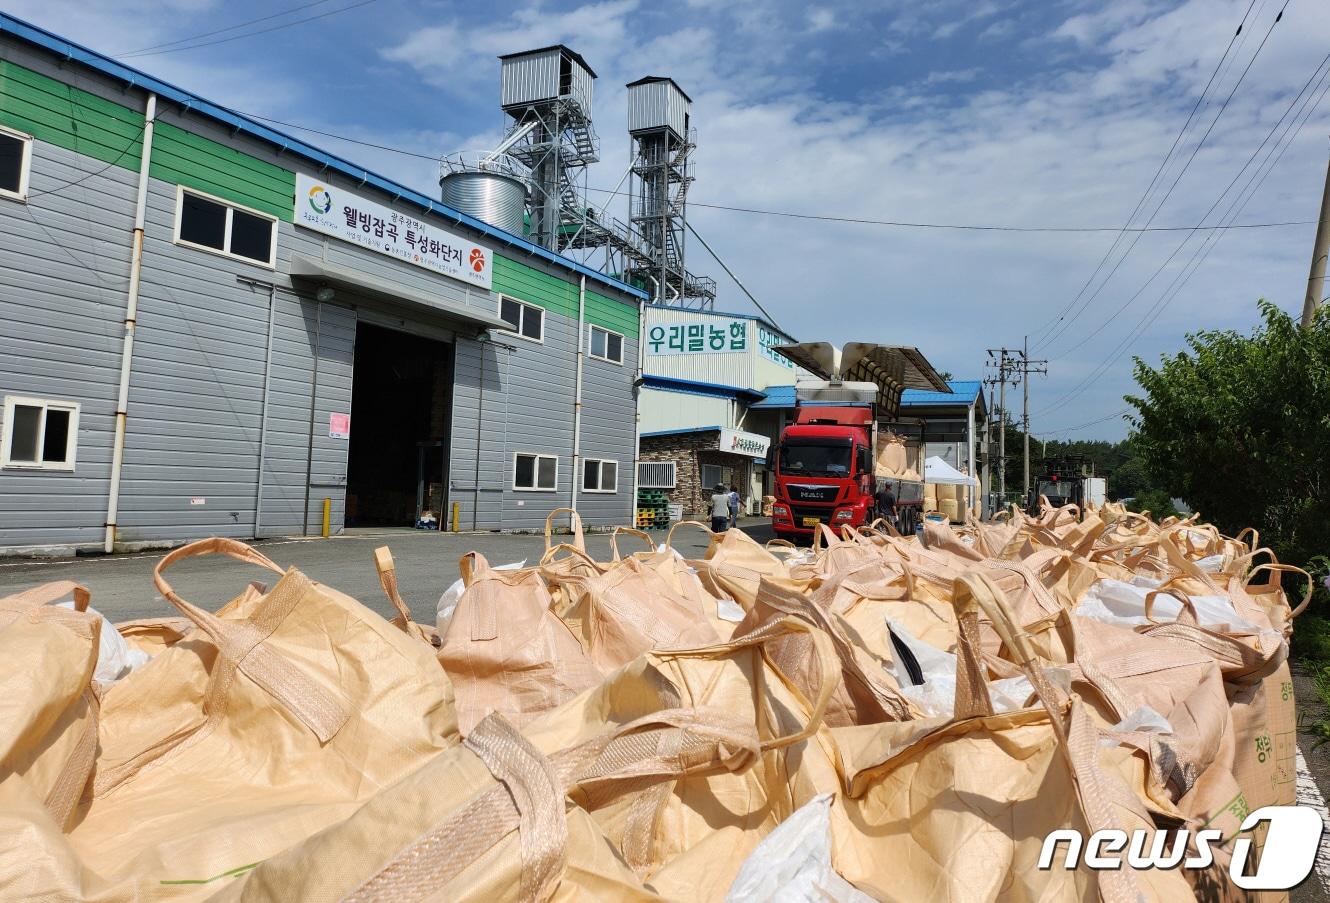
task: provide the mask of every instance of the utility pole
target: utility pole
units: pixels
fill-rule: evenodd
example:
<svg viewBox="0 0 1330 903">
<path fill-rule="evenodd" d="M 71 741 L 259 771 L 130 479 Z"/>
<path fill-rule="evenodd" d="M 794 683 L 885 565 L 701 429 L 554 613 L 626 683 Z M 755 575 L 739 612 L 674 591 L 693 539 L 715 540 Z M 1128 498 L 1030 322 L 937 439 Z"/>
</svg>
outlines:
<svg viewBox="0 0 1330 903">
<path fill-rule="evenodd" d="M 1023 497 L 1028 499 L 1030 490 L 1030 428 L 1029 405 L 1029 376 L 1033 373 L 1047 374 L 1047 360 L 1030 361 L 1028 357 L 1028 335 L 1024 339 L 1023 349 L 1020 355 L 1020 367 L 1022 376 L 1023 390 L 1024 468 L 1023 477 Z"/>
<path fill-rule="evenodd" d="M 997 412 L 998 434 L 998 473 L 999 495 L 1005 508 L 1006 502 L 1006 470 L 1005 431 L 1007 411 L 1005 400 L 1006 387 L 1009 382 L 1013 384 L 1017 382 L 1016 375 L 1021 372 L 1018 362 L 1024 358 L 1022 352 L 1004 348 L 988 349 L 988 358 L 993 359 L 998 375 L 986 379 L 990 386 L 995 383 L 999 386 L 999 400 Z"/>
<path fill-rule="evenodd" d="M 1303 329 L 1310 328 L 1321 300 L 1324 285 L 1327 257 L 1330 252 L 1330 187 L 1330 165 L 1328 165 L 1326 178 L 1321 205 L 1301 323 Z"/>
</svg>

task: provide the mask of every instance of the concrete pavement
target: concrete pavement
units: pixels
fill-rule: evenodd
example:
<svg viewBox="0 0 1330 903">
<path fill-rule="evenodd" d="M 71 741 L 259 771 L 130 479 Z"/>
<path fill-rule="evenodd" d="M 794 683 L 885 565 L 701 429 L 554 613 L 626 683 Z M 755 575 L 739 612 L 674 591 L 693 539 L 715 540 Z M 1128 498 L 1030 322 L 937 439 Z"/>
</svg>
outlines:
<svg viewBox="0 0 1330 903">
<path fill-rule="evenodd" d="M 395 614 L 384 595 L 374 567 L 373 550 L 386 544 L 394 554 L 400 591 L 418 622 L 434 624 L 437 599 L 459 575 L 458 559 L 469 551 L 479 551 L 494 565 L 524 560 L 534 565 L 544 552 L 544 535 L 479 533 L 457 534 L 402 530 L 379 533 L 358 533 L 330 538 L 269 540 L 252 543 L 282 567 L 295 566 L 314 579 L 350 595 L 386 617 Z M 41 560 L 0 560 L 0 597 L 50 580 L 73 580 L 88 586 L 93 596 L 92 605 L 113 621 L 179 614 L 154 588 L 152 573 L 165 551 L 100 557 Z M 215 610 L 240 593 L 250 579 L 272 584 L 274 574 L 228 558 L 213 556 L 182 561 L 167 572 L 170 583 L 180 596 L 208 610 Z M 699 556 L 708 544 L 702 531 L 684 528 L 676 533 L 677 546 L 686 556 Z M 586 537 L 588 550 L 596 560 L 610 560 L 610 535 L 594 532 Z M 772 536 L 767 520 L 749 517 L 740 525 L 761 542 Z M 623 536 L 619 545 L 626 554 L 644 547 L 639 537 Z M 665 531 L 651 533 L 657 543 L 664 543 Z M 558 542 L 572 539 L 567 535 L 554 537 Z"/>
</svg>

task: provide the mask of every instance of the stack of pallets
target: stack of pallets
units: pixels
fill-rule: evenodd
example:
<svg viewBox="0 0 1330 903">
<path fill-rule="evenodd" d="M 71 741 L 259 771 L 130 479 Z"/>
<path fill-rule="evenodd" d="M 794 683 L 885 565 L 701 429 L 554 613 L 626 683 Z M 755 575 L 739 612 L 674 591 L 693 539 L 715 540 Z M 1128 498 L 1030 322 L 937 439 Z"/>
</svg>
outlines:
<svg viewBox="0 0 1330 903">
<path fill-rule="evenodd" d="M 637 498 L 636 523 L 637 529 L 659 529 L 668 528 L 669 524 L 667 493 L 663 490 L 639 489 Z"/>
</svg>

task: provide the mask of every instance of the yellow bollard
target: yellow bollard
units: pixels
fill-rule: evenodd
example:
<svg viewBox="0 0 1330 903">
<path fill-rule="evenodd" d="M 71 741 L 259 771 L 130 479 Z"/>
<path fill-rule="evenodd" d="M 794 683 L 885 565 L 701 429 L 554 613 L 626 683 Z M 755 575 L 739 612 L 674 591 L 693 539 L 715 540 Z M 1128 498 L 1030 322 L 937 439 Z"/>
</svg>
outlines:
<svg viewBox="0 0 1330 903">
<path fill-rule="evenodd" d="M 460 502 L 453 502 L 451 508 L 451 531 L 455 533 L 458 532 L 460 517 Z"/>
<path fill-rule="evenodd" d="M 331 498 L 324 498 L 323 504 L 322 537 L 327 539 L 330 535 L 331 511 L 332 502 Z"/>
</svg>

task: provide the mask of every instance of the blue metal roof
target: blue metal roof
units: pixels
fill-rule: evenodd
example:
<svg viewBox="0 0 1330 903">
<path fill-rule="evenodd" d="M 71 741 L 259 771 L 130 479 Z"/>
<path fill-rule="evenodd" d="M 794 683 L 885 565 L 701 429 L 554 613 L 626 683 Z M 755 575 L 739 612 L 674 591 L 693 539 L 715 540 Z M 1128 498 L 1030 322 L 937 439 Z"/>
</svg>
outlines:
<svg viewBox="0 0 1330 903">
<path fill-rule="evenodd" d="M 643 383 L 644 387 L 667 391 L 722 397 L 745 399 L 755 401 L 762 399 L 766 393 L 748 388 L 654 375 L 643 375 Z"/>
<path fill-rule="evenodd" d="M 277 147 L 284 152 L 297 154 L 324 168 L 339 172 L 363 184 L 369 184 L 392 196 L 394 200 L 404 200 L 511 247 L 519 249 L 640 299 L 649 299 L 649 293 L 454 209 L 416 191 L 187 91 L 0 11 L 0 34 L 7 34 L 56 54 L 66 61 L 74 61 L 134 87 L 157 94 L 161 98 L 180 104 L 188 111 L 200 113 Z"/>
<path fill-rule="evenodd" d="M 978 380 L 951 380 L 947 382 L 952 392 L 946 392 L 912 389 L 907 389 L 902 392 L 900 404 L 901 408 L 912 407 L 951 405 L 967 406 L 973 403 L 980 394 L 982 382 Z M 795 407 L 795 385 L 771 386 L 765 389 L 766 398 L 762 401 L 749 406 L 754 409 L 775 409 Z"/>
<path fill-rule="evenodd" d="M 721 430 L 719 425 L 708 426 L 680 428 L 640 433 L 642 438 L 709 432 L 717 432 Z"/>
<path fill-rule="evenodd" d="M 769 409 L 792 408 L 796 406 L 795 385 L 782 385 L 780 386 L 769 386 L 764 391 L 766 395 L 765 400 L 749 406 L 752 409 Z"/>
<path fill-rule="evenodd" d="M 982 384 L 981 380 L 948 380 L 949 392 L 945 392 L 911 389 L 907 389 L 902 392 L 900 404 L 902 408 L 916 406 L 933 406 L 948 405 L 967 406 L 973 403 L 981 392 Z"/>
</svg>

